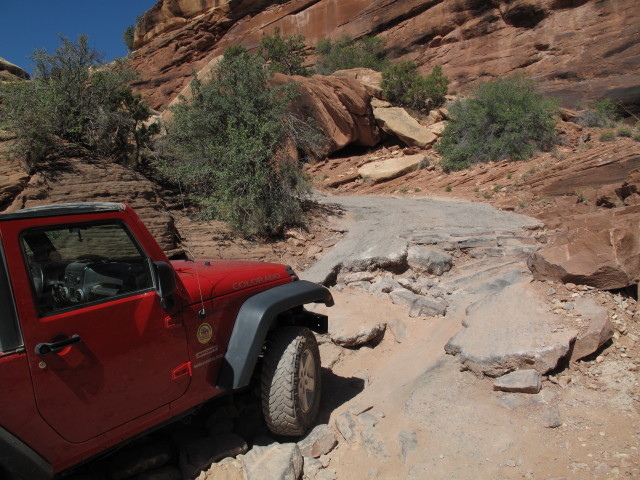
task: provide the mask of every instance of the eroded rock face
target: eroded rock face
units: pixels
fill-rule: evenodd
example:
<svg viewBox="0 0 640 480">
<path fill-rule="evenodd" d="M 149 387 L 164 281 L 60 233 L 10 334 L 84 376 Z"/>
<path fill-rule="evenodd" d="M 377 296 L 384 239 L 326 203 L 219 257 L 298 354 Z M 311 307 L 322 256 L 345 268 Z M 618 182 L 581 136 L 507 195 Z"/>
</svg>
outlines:
<svg viewBox="0 0 640 480">
<path fill-rule="evenodd" d="M 549 245 L 533 254 L 528 261 L 529 268 L 537 280 L 549 279 L 587 285 L 606 290 L 621 288 L 637 284 L 640 280 L 640 206 L 630 206 L 611 210 L 606 210 L 579 216 L 583 224 L 575 226 L 568 231 L 558 234 Z"/>
<path fill-rule="evenodd" d="M 31 176 L 21 191 L 5 211 L 9 212 L 33 206 L 71 202 L 109 201 L 126 203 L 133 207 L 163 250 L 169 254 L 178 253 L 177 238 L 172 216 L 168 214 L 154 184 L 139 173 L 112 162 L 101 160 L 90 161 L 85 157 L 60 161 Z"/>
<path fill-rule="evenodd" d="M 442 65 L 445 74 L 452 79 L 451 88 L 462 90 L 475 82 L 522 71 L 541 81 L 542 88 L 571 106 L 585 99 L 597 99 L 606 96 L 623 102 L 637 112 L 640 108 L 640 41 L 640 11 L 635 0 L 515 0 L 471 1 L 406 0 L 402 2 L 387 0 L 241 0 L 233 3 L 228 0 L 161 0 L 145 14 L 137 29 L 133 65 L 143 75 L 138 87 L 154 109 L 166 105 L 189 81 L 192 69 L 199 71 L 208 61 L 222 53 L 227 46 L 239 44 L 254 50 L 264 33 L 270 33 L 278 26 L 284 34 L 301 33 L 312 46 L 325 37 L 335 39 L 346 33 L 354 36 L 377 35 L 385 39 L 389 57 L 415 60 L 423 73 L 429 73 L 435 64 Z"/>
</svg>

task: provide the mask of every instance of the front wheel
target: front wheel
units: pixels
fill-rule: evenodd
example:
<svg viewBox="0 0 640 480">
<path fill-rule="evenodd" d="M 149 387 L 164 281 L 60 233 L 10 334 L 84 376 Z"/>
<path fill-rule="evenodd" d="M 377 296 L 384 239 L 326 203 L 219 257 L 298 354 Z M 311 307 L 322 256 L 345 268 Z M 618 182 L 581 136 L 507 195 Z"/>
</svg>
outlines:
<svg viewBox="0 0 640 480">
<path fill-rule="evenodd" d="M 274 434 L 286 436 L 298 436 L 304 434 L 314 422 L 318 413 L 321 393 L 320 356 L 316 338 L 309 329 L 301 327 L 284 327 L 273 330 L 267 339 L 266 349 L 261 378 L 263 413 L 268 427 Z"/>
</svg>

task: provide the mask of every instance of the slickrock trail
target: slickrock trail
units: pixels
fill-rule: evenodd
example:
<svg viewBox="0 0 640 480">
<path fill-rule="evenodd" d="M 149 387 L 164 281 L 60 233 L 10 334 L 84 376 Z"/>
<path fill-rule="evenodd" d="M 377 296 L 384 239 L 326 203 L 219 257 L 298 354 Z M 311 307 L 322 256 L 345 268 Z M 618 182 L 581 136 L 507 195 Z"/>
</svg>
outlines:
<svg viewBox="0 0 640 480">
<path fill-rule="evenodd" d="M 578 364 L 568 362 L 576 337 L 580 338 L 591 318 L 583 304 L 604 304 L 613 318 L 637 308 L 635 301 L 584 287 L 533 281 L 525 259 L 547 239 L 538 222 L 528 217 L 496 210 L 485 204 L 383 197 L 330 197 L 320 201 L 339 205 L 347 212 L 340 222 L 346 233 L 341 241 L 301 277 L 333 284 L 337 304 L 331 309 L 317 308 L 330 315 L 330 338 L 322 339 L 321 352 L 325 369 L 325 409 L 321 419 L 337 431 L 338 446 L 323 458 L 322 478 L 426 479 L 564 478 L 568 479 L 639 478 L 638 452 L 640 431 L 637 336 L 638 321 L 624 326 L 635 333 L 614 336 L 614 344 Z M 534 380 L 498 392 L 493 384 L 513 382 L 507 377 L 493 379 L 511 371 L 534 375 Z"/>
</svg>

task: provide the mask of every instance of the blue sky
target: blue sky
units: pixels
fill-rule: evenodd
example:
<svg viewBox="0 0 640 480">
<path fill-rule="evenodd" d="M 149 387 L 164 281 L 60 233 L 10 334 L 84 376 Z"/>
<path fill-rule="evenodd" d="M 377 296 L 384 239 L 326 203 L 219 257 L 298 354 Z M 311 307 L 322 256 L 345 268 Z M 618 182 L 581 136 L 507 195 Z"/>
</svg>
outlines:
<svg viewBox="0 0 640 480">
<path fill-rule="evenodd" d="M 137 17 L 152 7 L 157 0 L 0 0 L 0 56 L 30 72 L 32 71 L 32 63 L 29 57 L 35 49 L 44 48 L 52 54 L 59 45 L 58 32 L 76 42 L 79 34 L 87 34 L 92 47 L 105 55 L 105 60 L 109 61 L 126 55 L 127 50 L 122 38 L 122 34 L 126 27 L 135 23 Z"/>
</svg>

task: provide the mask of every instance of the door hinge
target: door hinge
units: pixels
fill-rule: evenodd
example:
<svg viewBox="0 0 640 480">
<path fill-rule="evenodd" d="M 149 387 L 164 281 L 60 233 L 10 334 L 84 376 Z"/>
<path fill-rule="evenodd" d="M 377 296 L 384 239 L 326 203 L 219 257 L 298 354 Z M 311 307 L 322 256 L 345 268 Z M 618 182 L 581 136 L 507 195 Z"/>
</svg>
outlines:
<svg viewBox="0 0 640 480">
<path fill-rule="evenodd" d="M 172 380 L 176 380 L 181 377 L 186 376 L 184 375 L 192 376 L 192 364 L 191 362 L 187 362 L 172 370 L 171 374 Z"/>
</svg>

